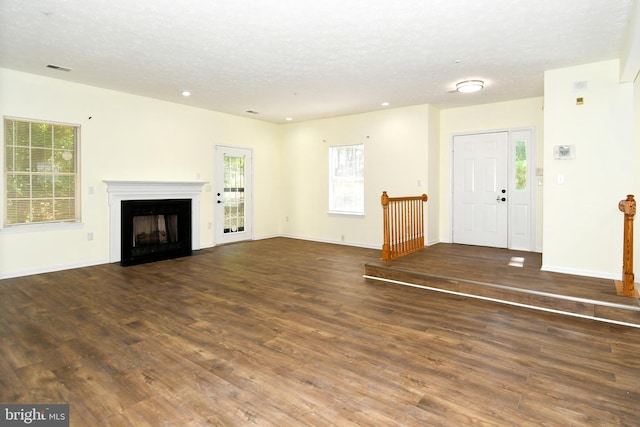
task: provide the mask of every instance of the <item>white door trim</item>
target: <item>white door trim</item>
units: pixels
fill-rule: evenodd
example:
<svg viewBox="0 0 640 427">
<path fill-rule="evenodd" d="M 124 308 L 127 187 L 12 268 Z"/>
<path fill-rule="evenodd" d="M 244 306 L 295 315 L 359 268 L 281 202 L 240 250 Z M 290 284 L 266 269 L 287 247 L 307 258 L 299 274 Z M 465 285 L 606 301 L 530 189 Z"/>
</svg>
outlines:
<svg viewBox="0 0 640 427">
<path fill-rule="evenodd" d="M 245 147 L 224 145 L 214 145 L 214 212 L 214 237 L 216 245 L 221 244 L 253 239 L 253 149 Z M 221 206 L 219 194 L 223 193 L 224 183 L 224 170 L 220 169 L 220 156 L 224 156 L 225 151 L 231 151 L 244 152 L 245 158 L 249 159 L 249 165 L 246 170 L 245 177 L 245 216 L 244 223 L 245 227 L 244 232 L 225 236 L 222 230 L 224 227 L 224 211 Z"/>
</svg>

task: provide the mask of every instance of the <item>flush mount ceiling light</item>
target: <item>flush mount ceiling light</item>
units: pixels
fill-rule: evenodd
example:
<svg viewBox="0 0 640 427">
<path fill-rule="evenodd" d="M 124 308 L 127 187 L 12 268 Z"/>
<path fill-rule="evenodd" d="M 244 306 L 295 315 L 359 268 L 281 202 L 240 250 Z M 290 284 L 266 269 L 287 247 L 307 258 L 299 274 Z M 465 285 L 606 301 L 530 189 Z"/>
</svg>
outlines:
<svg viewBox="0 0 640 427">
<path fill-rule="evenodd" d="M 189 97 L 191 94 L 191 92 L 187 90 L 185 90 L 182 92 L 182 96 L 185 97 Z"/>
<path fill-rule="evenodd" d="M 456 84 L 456 91 L 464 93 L 468 93 L 475 92 L 482 90 L 484 86 L 484 82 L 481 80 L 466 80 L 468 81 L 463 81 Z"/>
</svg>

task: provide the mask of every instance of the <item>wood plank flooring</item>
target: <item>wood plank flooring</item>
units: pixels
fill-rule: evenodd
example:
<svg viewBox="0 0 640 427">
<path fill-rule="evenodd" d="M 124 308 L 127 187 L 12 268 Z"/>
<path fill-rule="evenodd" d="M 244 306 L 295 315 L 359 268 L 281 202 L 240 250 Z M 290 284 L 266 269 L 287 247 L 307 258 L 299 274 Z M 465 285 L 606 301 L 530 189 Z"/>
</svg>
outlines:
<svg viewBox="0 0 640 427">
<path fill-rule="evenodd" d="M 601 320 L 633 325 L 640 327 L 640 298 L 620 296 L 613 280 L 595 278 L 541 271 L 542 258 L 540 253 L 527 252 L 496 248 L 449 244 L 436 244 L 416 253 L 405 256 L 393 261 L 374 260 L 365 264 L 365 275 L 376 280 L 387 280 L 496 300 Z M 514 258 L 523 262 L 517 267 L 509 265 Z"/>
<path fill-rule="evenodd" d="M 531 426 L 634 426 L 640 424 L 640 330 L 390 284 L 369 282 L 363 278 L 364 264 L 379 259 L 381 251 L 280 238 L 221 246 L 197 252 L 194 256 L 129 267 L 112 264 L 0 281 L 0 403 L 69 403 L 71 426 Z"/>
</svg>

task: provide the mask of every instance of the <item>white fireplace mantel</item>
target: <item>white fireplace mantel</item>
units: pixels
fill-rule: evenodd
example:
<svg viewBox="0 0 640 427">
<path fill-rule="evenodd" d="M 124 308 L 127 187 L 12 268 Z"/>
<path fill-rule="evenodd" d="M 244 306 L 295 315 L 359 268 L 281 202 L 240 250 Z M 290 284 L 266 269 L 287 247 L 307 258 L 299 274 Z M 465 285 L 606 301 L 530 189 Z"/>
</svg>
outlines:
<svg viewBox="0 0 640 427">
<path fill-rule="evenodd" d="M 202 187 L 207 182 L 163 181 L 139 181 L 105 180 L 109 197 L 110 213 L 110 262 L 117 262 L 121 260 L 121 202 L 128 200 L 178 199 L 192 199 L 192 250 L 200 250 L 200 198 Z"/>
</svg>

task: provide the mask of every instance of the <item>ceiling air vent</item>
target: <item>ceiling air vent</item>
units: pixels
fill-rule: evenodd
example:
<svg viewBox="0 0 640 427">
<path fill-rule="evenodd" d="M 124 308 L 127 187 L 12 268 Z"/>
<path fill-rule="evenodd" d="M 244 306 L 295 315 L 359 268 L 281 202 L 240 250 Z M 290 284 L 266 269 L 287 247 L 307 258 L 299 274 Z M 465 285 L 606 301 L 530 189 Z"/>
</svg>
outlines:
<svg viewBox="0 0 640 427">
<path fill-rule="evenodd" d="M 248 110 L 245 112 L 252 114 L 258 114 L 260 113 L 252 110 Z"/>
<path fill-rule="evenodd" d="M 48 68 L 57 70 L 62 71 L 68 72 L 72 70 L 69 68 L 59 66 L 50 64 L 46 66 Z"/>
</svg>

